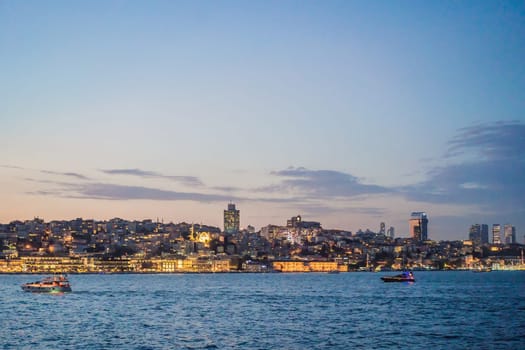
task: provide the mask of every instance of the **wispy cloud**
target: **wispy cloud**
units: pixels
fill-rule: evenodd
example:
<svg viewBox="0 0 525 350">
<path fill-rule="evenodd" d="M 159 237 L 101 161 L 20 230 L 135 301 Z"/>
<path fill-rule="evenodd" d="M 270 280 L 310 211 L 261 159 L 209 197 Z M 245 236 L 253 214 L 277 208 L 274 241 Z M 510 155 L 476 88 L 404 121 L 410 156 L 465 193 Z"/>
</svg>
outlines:
<svg viewBox="0 0 525 350">
<path fill-rule="evenodd" d="M 40 190 L 38 191 L 26 192 L 26 194 L 33 195 L 45 196 L 49 196 L 60 197 L 62 194 L 62 192 L 58 191 L 48 191 Z"/>
<path fill-rule="evenodd" d="M 451 158 L 464 155 L 478 156 L 486 160 L 523 160 L 525 152 L 525 124 L 519 121 L 502 121 L 491 123 L 485 123 L 460 129 L 458 134 L 449 142 L 449 149 L 445 156 L 447 158 Z"/>
<path fill-rule="evenodd" d="M 162 176 L 159 174 L 151 171 L 147 171 L 138 169 L 103 169 L 99 170 L 107 174 L 118 175 L 129 175 L 141 177 L 157 177 Z"/>
<path fill-rule="evenodd" d="M 46 170 L 42 170 L 39 172 L 47 174 L 60 176 L 71 177 L 82 180 L 88 180 L 90 179 L 86 176 L 78 173 L 70 172 L 61 172 Z"/>
<path fill-rule="evenodd" d="M 454 203 L 478 205 L 494 211 L 518 210 L 523 211 L 525 194 L 525 124 L 518 122 L 499 122 L 497 123 L 481 124 L 461 129 L 456 136 L 451 139 L 448 150 L 444 157 L 446 164 L 432 169 L 428 173 L 428 179 L 420 184 L 404 187 L 401 191 L 410 199 L 421 201 L 439 203 Z"/>
<path fill-rule="evenodd" d="M 272 172 L 273 175 L 282 179 L 278 184 L 259 189 L 262 191 L 272 192 L 283 191 L 296 193 L 300 193 L 305 196 L 313 198 L 324 197 L 353 197 L 362 195 L 386 193 L 392 192 L 392 190 L 382 186 L 366 184 L 356 177 L 350 174 L 332 170 L 311 170 L 301 167 L 297 168 L 290 168 L 283 170 Z"/>
<path fill-rule="evenodd" d="M 134 168 L 132 169 L 101 169 L 100 171 L 106 174 L 113 175 L 123 175 L 139 177 L 144 178 L 154 178 L 165 179 L 182 183 L 189 186 L 203 186 L 202 181 L 198 177 L 190 176 L 180 176 L 164 175 L 158 172 L 143 170 Z"/>
<path fill-rule="evenodd" d="M 81 180 L 89 180 L 90 178 L 86 176 L 79 173 L 71 172 L 63 172 L 48 170 L 42 170 L 27 168 L 17 166 L 7 165 L 0 165 L 0 168 L 12 169 L 21 170 L 27 170 L 33 172 L 39 172 L 45 174 L 51 175 L 68 177 L 75 178 Z"/>
<path fill-rule="evenodd" d="M 44 179 L 40 179 L 25 177 L 27 178 L 23 178 L 25 181 L 43 184 L 47 184 L 63 186 L 66 187 L 74 185 L 68 182 L 61 182 L 54 180 Z"/>
<path fill-rule="evenodd" d="M 240 188 L 235 187 L 231 186 L 214 186 L 216 187 L 212 187 L 212 189 L 224 192 L 232 193 L 233 192 L 242 191 L 242 189 Z"/>
<path fill-rule="evenodd" d="M 22 170 L 24 169 L 23 167 L 8 165 L 3 164 L 1 165 L 0 166 L 1 168 L 14 169 L 18 169 Z"/>
<path fill-rule="evenodd" d="M 299 203 L 296 207 L 300 212 L 313 217 L 319 217 L 328 214 L 351 214 L 349 213 L 358 214 L 362 214 L 375 217 L 381 217 L 388 213 L 386 209 L 379 207 L 358 207 L 346 205 L 342 206 L 330 205 L 330 203 L 326 204 L 316 203 Z"/>
<path fill-rule="evenodd" d="M 509 122 L 485 123 L 461 129 L 449 142 L 447 150 L 443 156 L 441 165 L 428 169 L 425 181 L 413 185 L 396 188 L 391 188 L 375 184 L 368 184 L 352 174 L 333 170 L 313 170 L 302 167 L 294 167 L 269 173 L 274 181 L 273 185 L 252 190 L 223 186 L 208 188 L 195 176 L 172 176 L 140 169 L 105 169 L 100 171 L 109 175 L 133 176 L 143 178 L 157 178 L 170 180 L 200 188 L 199 191 L 175 191 L 159 188 L 114 184 L 104 181 L 95 181 L 75 183 L 54 182 L 56 188 L 52 188 L 53 182 L 43 178 L 41 182 L 47 186 L 34 194 L 67 197 L 112 200 L 135 200 L 139 199 L 181 201 L 189 200 L 205 202 L 224 201 L 257 201 L 269 203 L 283 203 L 290 207 L 317 215 L 340 211 L 377 216 L 386 215 L 386 209 L 363 203 L 364 207 L 356 206 L 356 200 L 381 195 L 401 195 L 409 201 L 428 203 L 478 206 L 486 212 L 499 213 L 506 211 L 525 212 L 525 138 L 525 123 L 516 121 Z M 80 173 L 39 170 L 43 173 L 83 180 L 89 179 Z M 5 168 L 19 168 L 7 165 L 0 165 Z"/>
<path fill-rule="evenodd" d="M 68 198 L 92 199 L 111 200 L 149 200 L 172 201 L 190 201 L 209 202 L 237 200 L 235 197 L 222 195 L 191 192 L 182 192 L 160 189 L 138 186 L 119 185 L 106 183 L 91 183 L 75 184 L 55 183 L 62 188 L 53 190 L 33 192 L 33 194 L 58 196 Z"/>
</svg>

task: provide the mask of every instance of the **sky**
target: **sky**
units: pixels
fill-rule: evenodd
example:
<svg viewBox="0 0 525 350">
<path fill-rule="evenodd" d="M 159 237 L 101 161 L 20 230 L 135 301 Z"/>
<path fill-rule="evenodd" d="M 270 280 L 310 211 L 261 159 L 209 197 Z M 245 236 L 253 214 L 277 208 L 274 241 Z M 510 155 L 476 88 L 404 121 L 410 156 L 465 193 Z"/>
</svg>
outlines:
<svg viewBox="0 0 525 350">
<path fill-rule="evenodd" d="M 223 226 L 223 211 L 231 201 L 241 212 L 241 226 L 285 225 L 287 219 L 298 214 L 308 221 L 319 221 L 324 228 L 379 231 L 380 221 L 395 228 L 396 237 L 407 237 L 410 212 L 425 211 L 429 218 L 429 238 L 436 240 L 467 239 L 470 225 L 477 223 L 515 225 L 520 243 L 525 235 L 525 5 L 524 1 L 201 1 L 14 1 L 0 0 L 0 223 L 39 217 L 47 221 L 78 218 L 105 220 L 118 217 L 130 220 L 154 219 Z"/>
</svg>

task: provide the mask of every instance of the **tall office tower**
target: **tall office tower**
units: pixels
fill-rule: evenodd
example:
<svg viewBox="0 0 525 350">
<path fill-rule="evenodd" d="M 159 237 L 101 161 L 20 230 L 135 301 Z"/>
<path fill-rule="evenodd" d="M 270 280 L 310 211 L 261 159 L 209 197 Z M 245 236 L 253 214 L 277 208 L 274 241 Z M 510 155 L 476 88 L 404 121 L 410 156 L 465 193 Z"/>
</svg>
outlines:
<svg viewBox="0 0 525 350">
<path fill-rule="evenodd" d="M 414 239 L 418 241 L 424 241 L 428 239 L 428 218 L 426 212 L 412 212 L 409 221 L 409 228 L 410 236 Z"/>
<path fill-rule="evenodd" d="M 481 229 L 481 225 L 479 224 L 475 224 L 471 226 L 469 232 L 469 240 L 470 240 L 475 244 L 480 245 L 482 244 Z"/>
<path fill-rule="evenodd" d="M 235 204 L 231 203 L 230 203 L 227 210 L 224 210 L 224 232 L 230 234 L 236 233 L 239 232 L 240 226 L 240 211 L 235 209 Z"/>
<path fill-rule="evenodd" d="M 486 224 L 482 224 L 481 227 L 481 244 L 488 244 L 489 242 L 488 225 Z"/>
<path fill-rule="evenodd" d="M 379 234 L 381 235 L 385 235 L 386 231 L 386 226 L 384 222 L 381 222 L 380 225 L 380 229 Z"/>
<path fill-rule="evenodd" d="M 515 244 L 516 242 L 516 236 L 515 227 L 509 224 L 505 224 L 504 227 L 504 243 L 507 244 Z"/>
<path fill-rule="evenodd" d="M 493 224 L 492 229 L 492 243 L 495 244 L 501 244 L 501 225 L 499 224 Z"/>
<path fill-rule="evenodd" d="M 393 239 L 395 234 L 395 230 L 394 227 L 391 226 L 387 231 L 387 235 L 388 237 Z"/>
</svg>

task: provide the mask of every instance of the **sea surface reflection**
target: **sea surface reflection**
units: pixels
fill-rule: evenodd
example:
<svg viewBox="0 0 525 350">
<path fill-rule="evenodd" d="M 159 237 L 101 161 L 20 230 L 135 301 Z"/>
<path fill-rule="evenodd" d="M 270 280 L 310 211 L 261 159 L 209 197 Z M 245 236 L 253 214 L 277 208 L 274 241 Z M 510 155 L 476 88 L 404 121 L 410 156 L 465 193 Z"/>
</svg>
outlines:
<svg viewBox="0 0 525 350">
<path fill-rule="evenodd" d="M 58 295 L 24 293 L 19 285 L 36 278 L 28 275 L 0 275 L 0 291 L 2 296 L 0 338 L 3 349 L 349 349 L 353 348 L 372 349 L 523 349 L 525 334 L 525 272 L 494 272 L 482 274 L 467 272 L 416 272 L 417 283 L 382 283 L 380 273 L 303 274 L 263 274 L 69 275 L 74 292 Z"/>
</svg>

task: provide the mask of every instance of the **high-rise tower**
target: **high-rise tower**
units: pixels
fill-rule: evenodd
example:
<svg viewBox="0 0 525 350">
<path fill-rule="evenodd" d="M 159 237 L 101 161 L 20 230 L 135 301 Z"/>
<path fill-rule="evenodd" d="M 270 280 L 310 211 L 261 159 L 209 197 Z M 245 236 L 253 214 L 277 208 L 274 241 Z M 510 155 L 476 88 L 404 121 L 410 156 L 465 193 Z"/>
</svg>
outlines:
<svg viewBox="0 0 525 350">
<path fill-rule="evenodd" d="M 386 224 L 383 222 L 380 223 L 380 227 L 379 234 L 381 235 L 385 235 L 386 233 Z"/>
<path fill-rule="evenodd" d="M 387 231 L 387 237 L 391 238 L 392 239 L 393 239 L 395 234 L 395 230 L 393 226 L 390 226 L 388 230 Z"/>
<path fill-rule="evenodd" d="M 483 244 L 487 244 L 489 243 L 488 226 L 487 224 L 481 224 L 481 243 Z"/>
<path fill-rule="evenodd" d="M 480 245 L 486 244 L 489 243 L 488 230 L 488 225 L 486 224 L 476 224 L 472 225 L 469 231 L 469 240 L 473 241 L 473 243 Z"/>
<path fill-rule="evenodd" d="M 224 232 L 228 234 L 233 234 L 239 232 L 240 226 L 240 211 L 236 209 L 235 204 L 231 203 L 230 203 L 227 210 L 224 210 Z"/>
<path fill-rule="evenodd" d="M 516 242 L 516 234 L 515 227 L 510 224 L 505 224 L 504 227 L 504 243 L 507 244 L 515 244 Z"/>
<path fill-rule="evenodd" d="M 475 224 L 470 227 L 469 234 L 469 240 L 470 240 L 475 244 L 480 245 L 482 244 L 481 225 L 479 224 Z"/>
<path fill-rule="evenodd" d="M 418 241 L 424 241 L 428 239 L 428 218 L 426 212 L 412 212 L 409 220 L 409 224 L 410 236 L 414 239 Z"/>
<path fill-rule="evenodd" d="M 499 224 L 493 224 L 492 229 L 492 243 L 495 244 L 500 244 L 502 243 L 501 238 L 501 225 Z"/>
</svg>

